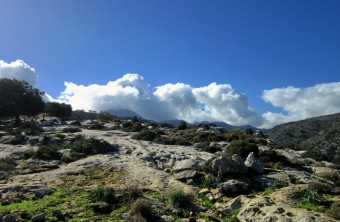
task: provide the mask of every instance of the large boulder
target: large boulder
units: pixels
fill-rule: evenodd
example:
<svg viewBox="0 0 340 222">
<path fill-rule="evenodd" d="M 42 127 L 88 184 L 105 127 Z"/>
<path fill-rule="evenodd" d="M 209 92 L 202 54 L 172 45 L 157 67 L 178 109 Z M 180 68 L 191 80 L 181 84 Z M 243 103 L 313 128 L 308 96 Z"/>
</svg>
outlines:
<svg viewBox="0 0 340 222">
<path fill-rule="evenodd" d="M 224 194 L 228 196 L 235 196 L 239 194 L 242 194 L 247 192 L 249 188 L 249 184 L 248 182 L 236 179 L 231 179 L 226 182 L 222 183 L 221 182 L 218 186 L 219 191 Z"/>
<path fill-rule="evenodd" d="M 241 160 L 243 159 L 237 155 L 233 155 L 233 156 L 230 160 L 228 157 L 224 156 L 217 157 L 217 158 L 212 161 L 211 166 L 211 170 L 215 173 L 224 174 L 232 174 L 236 175 L 243 174 L 247 173 L 247 168 Z"/>
<path fill-rule="evenodd" d="M 254 153 L 252 151 L 248 156 L 245 162 L 244 162 L 245 164 L 251 172 L 259 174 L 262 174 L 264 170 L 263 162 L 255 157 Z"/>
<path fill-rule="evenodd" d="M 199 168 L 199 162 L 197 160 L 191 159 L 184 159 L 186 160 L 177 161 L 174 166 L 173 169 L 176 172 L 187 170 L 195 170 Z"/>
</svg>

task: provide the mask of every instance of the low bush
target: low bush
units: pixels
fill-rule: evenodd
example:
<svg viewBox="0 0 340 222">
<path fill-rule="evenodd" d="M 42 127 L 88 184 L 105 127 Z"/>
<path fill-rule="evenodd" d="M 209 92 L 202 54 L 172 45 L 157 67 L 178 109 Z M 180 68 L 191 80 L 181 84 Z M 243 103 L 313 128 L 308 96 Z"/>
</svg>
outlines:
<svg viewBox="0 0 340 222">
<path fill-rule="evenodd" d="M 69 144 L 67 143 L 63 145 L 63 148 L 67 148 L 71 149 L 71 153 L 83 153 L 86 155 L 104 154 L 110 152 L 112 152 L 116 150 L 116 146 L 112 145 L 109 143 L 103 140 L 99 140 L 94 138 L 94 137 L 87 138 L 81 137 L 77 137 L 74 142 L 73 142 Z"/>
<path fill-rule="evenodd" d="M 259 150 L 256 144 L 254 143 L 247 143 L 246 141 L 240 140 L 234 140 L 226 147 L 225 151 L 227 155 L 231 157 L 232 155 L 237 154 L 240 156 L 244 159 L 246 159 L 249 154 L 250 153 L 252 152 L 257 156 L 259 152 Z"/>
<path fill-rule="evenodd" d="M 171 193 L 170 193 L 168 197 L 172 205 L 173 205 L 178 208 L 181 208 L 188 204 L 190 204 L 192 201 L 192 196 L 188 194 L 181 190 L 178 190 Z"/>
<path fill-rule="evenodd" d="M 81 132 L 81 129 L 77 127 L 65 127 L 67 128 L 63 128 L 62 131 L 64 133 L 72 133 Z"/>
<path fill-rule="evenodd" d="M 33 157 L 35 153 L 34 150 L 27 150 L 23 152 L 22 152 L 19 157 L 21 159 L 25 159 L 25 160 L 29 159 Z"/>
<path fill-rule="evenodd" d="M 116 203 L 115 189 L 114 191 L 114 189 L 110 187 L 106 187 L 100 186 L 101 187 L 97 187 L 89 191 L 89 199 L 93 201 L 98 202 L 102 201 L 108 203 L 108 204 L 112 204 Z"/>
<path fill-rule="evenodd" d="M 142 130 L 142 131 L 138 133 L 133 135 L 131 138 L 137 140 L 141 140 L 152 141 L 158 137 L 158 136 L 154 131 L 146 130 Z"/>
<path fill-rule="evenodd" d="M 60 160 L 61 156 L 57 149 L 54 147 L 47 146 L 43 145 L 44 146 L 40 146 L 35 152 L 33 156 L 33 158 L 44 160 Z"/>
</svg>

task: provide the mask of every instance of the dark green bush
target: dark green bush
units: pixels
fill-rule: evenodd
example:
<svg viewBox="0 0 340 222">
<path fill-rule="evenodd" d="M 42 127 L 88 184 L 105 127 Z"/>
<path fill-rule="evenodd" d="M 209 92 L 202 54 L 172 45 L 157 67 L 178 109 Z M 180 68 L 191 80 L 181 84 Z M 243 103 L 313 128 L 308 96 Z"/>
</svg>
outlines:
<svg viewBox="0 0 340 222">
<path fill-rule="evenodd" d="M 107 142 L 103 140 L 99 140 L 92 137 L 85 139 L 87 138 L 82 137 L 78 137 L 75 141 L 70 144 L 65 144 L 63 148 L 67 148 L 71 149 L 71 153 L 83 153 L 87 155 L 104 154 L 110 152 L 116 151 L 116 147 Z"/>
<path fill-rule="evenodd" d="M 109 204 L 114 204 L 116 201 L 115 191 L 114 189 L 110 187 L 106 187 L 100 186 L 101 187 L 97 187 L 89 191 L 89 196 L 90 200 L 97 202 L 103 201 Z"/>
<path fill-rule="evenodd" d="M 58 151 L 55 147 L 51 147 L 43 145 L 44 146 L 40 146 L 35 153 L 34 152 L 33 158 L 44 160 L 59 160 L 61 157 L 60 153 Z"/>
<path fill-rule="evenodd" d="M 191 203 L 192 201 L 192 196 L 188 194 L 181 190 L 178 190 L 171 193 L 170 193 L 168 197 L 171 203 L 172 204 L 176 207 L 180 208 L 185 206 L 186 205 Z"/>
<path fill-rule="evenodd" d="M 132 126 L 130 130 L 132 132 L 138 132 L 142 130 L 143 128 L 142 124 L 139 122 L 135 122 Z"/>
<path fill-rule="evenodd" d="M 226 136 L 229 142 L 236 140 L 242 140 L 243 138 L 244 137 L 242 132 L 238 129 L 234 128 L 235 129 L 232 129 L 228 132 Z"/>
<path fill-rule="evenodd" d="M 141 140 L 152 141 L 157 138 L 158 135 L 153 131 L 147 130 L 142 130 L 142 131 L 138 133 L 133 135 L 131 138 L 137 140 Z"/>
<path fill-rule="evenodd" d="M 243 159 L 246 159 L 249 154 L 250 153 L 252 152 L 257 156 L 259 152 L 259 150 L 256 144 L 252 143 L 247 143 L 246 141 L 240 140 L 234 140 L 227 146 L 225 150 L 227 155 L 231 157 L 232 155 L 236 154 L 240 155 Z"/>
<path fill-rule="evenodd" d="M 265 167 L 279 169 L 281 168 L 285 165 L 289 165 L 290 163 L 288 159 L 284 156 L 280 155 L 274 150 L 264 150 L 259 152 L 259 159 L 264 163 Z"/>
<path fill-rule="evenodd" d="M 34 150 L 28 150 L 24 151 L 24 152 L 20 154 L 19 158 L 22 159 L 26 159 L 26 160 L 33 157 L 35 153 Z"/>
<path fill-rule="evenodd" d="M 183 121 L 182 120 L 178 126 L 179 131 L 180 130 L 184 130 L 188 128 L 187 125 L 187 123 Z"/>
</svg>

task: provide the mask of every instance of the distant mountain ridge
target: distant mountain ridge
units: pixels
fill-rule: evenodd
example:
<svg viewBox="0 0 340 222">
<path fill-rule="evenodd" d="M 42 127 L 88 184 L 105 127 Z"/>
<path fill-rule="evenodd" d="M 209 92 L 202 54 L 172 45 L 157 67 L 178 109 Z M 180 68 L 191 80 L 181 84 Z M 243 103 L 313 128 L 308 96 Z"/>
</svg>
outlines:
<svg viewBox="0 0 340 222">
<path fill-rule="evenodd" d="M 314 152 L 315 156 L 320 155 L 320 160 L 324 159 L 338 163 L 340 163 L 340 113 L 325 116 L 317 117 L 299 121 L 282 124 L 276 126 L 268 132 L 268 138 L 273 140 L 284 147 L 288 147 L 302 150 L 306 150 L 310 152 Z"/>
</svg>

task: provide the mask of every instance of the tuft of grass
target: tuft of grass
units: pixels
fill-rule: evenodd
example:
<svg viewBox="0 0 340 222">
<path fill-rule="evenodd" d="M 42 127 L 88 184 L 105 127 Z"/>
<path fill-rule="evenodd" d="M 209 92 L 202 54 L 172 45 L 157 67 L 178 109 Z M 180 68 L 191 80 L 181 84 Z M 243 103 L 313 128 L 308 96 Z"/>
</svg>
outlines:
<svg viewBox="0 0 340 222">
<path fill-rule="evenodd" d="M 170 193 L 168 197 L 172 205 L 176 207 L 177 208 L 181 208 L 188 204 L 190 204 L 192 201 L 192 196 L 189 194 L 188 194 L 181 190 L 178 190 L 171 193 Z"/>
<path fill-rule="evenodd" d="M 301 199 L 300 204 L 297 205 L 297 207 L 305 209 L 316 212 L 324 212 L 324 208 L 321 206 L 324 202 L 325 204 L 325 199 L 323 195 L 317 190 L 315 189 L 307 189 Z"/>
</svg>

